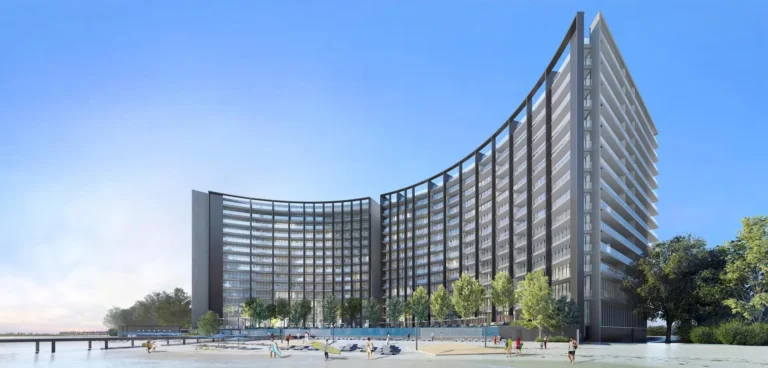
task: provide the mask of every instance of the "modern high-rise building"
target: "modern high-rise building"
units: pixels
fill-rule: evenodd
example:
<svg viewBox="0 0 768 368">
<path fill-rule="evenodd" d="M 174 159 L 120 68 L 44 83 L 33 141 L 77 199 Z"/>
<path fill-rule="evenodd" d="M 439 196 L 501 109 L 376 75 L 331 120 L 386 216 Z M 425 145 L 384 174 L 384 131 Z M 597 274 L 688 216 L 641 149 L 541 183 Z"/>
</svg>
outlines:
<svg viewBox="0 0 768 368">
<path fill-rule="evenodd" d="M 321 301 L 332 294 L 337 300 L 378 298 L 380 293 L 379 205 L 369 198 L 324 202 L 300 202 L 257 199 L 211 192 L 207 193 L 192 191 L 192 317 L 194 322 L 209 309 L 222 315 L 227 326 L 242 326 L 239 320 L 244 302 L 251 298 L 261 299 L 268 304 L 282 298 L 292 302 L 304 299 L 312 301 L 313 313 L 308 323 L 319 324 L 322 314 Z"/>
<path fill-rule="evenodd" d="M 655 236 L 657 208 L 656 129 L 601 13 L 586 30 L 583 14 L 578 12 L 559 47 L 519 106 L 491 137 L 450 167 L 418 183 L 380 195 L 380 206 L 373 200 L 359 211 L 370 219 L 369 250 L 369 297 L 408 298 L 417 287 L 424 286 L 430 294 L 441 285 L 451 290 L 452 284 L 463 272 L 478 279 L 488 290 L 495 275 L 504 270 L 518 283 L 530 272 L 542 270 L 549 278 L 556 297 L 565 296 L 579 303 L 582 336 L 593 341 L 637 341 L 645 338 L 646 321 L 634 315 L 619 287 L 626 267 L 647 251 L 649 245 L 659 240 Z M 208 257 L 210 287 L 204 294 L 209 299 L 208 309 L 222 306 L 210 301 L 221 295 L 225 305 L 235 306 L 249 296 L 267 299 L 287 295 L 296 298 L 310 295 L 308 289 L 277 289 L 298 284 L 300 277 L 289 268 L 266 268 L 253 272 L 258 256 L 253 250 L 281 249 L 274 228 L 263 244 L 253 243 L 257 238 L 253 214 L 279 214 L 285 218 L 271 218 L 266 222 L 302 226 L 305 236 L 310 220 L 317 230 L 318 203 L 297 204 L 303 209 L 314 205 L 315 216 L 294 214 L 294 204 L 281 203 L 282 211 L 256 200 L 230 198 L 216 194 L 225 207 L 209 205 L 204 212 L 212 214 L 206 226 L 231 218 L 240 200 L 240 212 L 251 213 L 251 229 L 244 228 L 240 242 L 249 247 L 251 286 L 259 277 L 292 280 L 270 290 L 234 288 L 235 277 L 210 278 L 231 266 L 227 258 Z M 210 249 L 224 247 L 223 254 L 237 255 L 226 241 L 228 235 L 218 229 L 207 245 Z M 487 297 L 479 313 L 490 321 L 499 321 L 507 311 L 495 311 Z M 328 293 L 328 272 L 322 284 L 315 281 L 312 297 L 316 304 Z M 332 255 L 330 268 L 345 268 L 345 260 Z M 321 206 L 325 219 L 337 219 L 338 213 Z M 301 280 L 307 280 L 305 262 Z M 264 209 L 254 212 L 257 201 Z M 281 259 L 281 253 L 273 253 L 273 259 Z M 320 284 L 327 288 L 318 294 Z"/>
</svg>

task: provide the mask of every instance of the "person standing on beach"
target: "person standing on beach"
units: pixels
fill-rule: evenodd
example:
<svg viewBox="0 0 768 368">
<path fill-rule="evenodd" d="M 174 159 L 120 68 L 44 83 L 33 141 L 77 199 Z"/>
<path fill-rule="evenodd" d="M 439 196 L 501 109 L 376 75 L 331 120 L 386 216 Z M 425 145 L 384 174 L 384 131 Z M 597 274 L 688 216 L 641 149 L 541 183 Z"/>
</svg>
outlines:
<svg viewBox="0 0 768 368">
<path fill-rule="evenodd" d="M 276 357 L 276 353 L 277 345 L 273 335 L 270 341 L 270 346 L 269 350 L 270 354 L 270 359 L 274 358 Z"/>
<path fill-rule="evenodd" d="M 518 337 L 516 341 L 516 355 L 518 356 L 522 356 L 522 345 L 523 345 L 520 337 Z"/>
<path fill-rule="evenodd" d="M 305 344 L 309 344 L 309 332 L 307 332 L 309 331 L 305 332 Z"/>
<path fill-rule="evenodd" d="M 367 355 L 368 360 L 371 360 L 372 356 L 372 349 L 373 345 L 369 336 L 367 339 L 366 345 L 366 349 Z"/>
<path fill-rule="evenodd" d="M 146 345 L 147 351 L 148 353 L 152 353 L 151 352 L 152 345 L 151 340 L 148 340 L 145 345 Z"/>
<path fill-rule="evenodd" d="M 391 334 L 387 333 L 386 338 L 386 345 L 390 345 L 390 335 Z"/>
<path fill-rule="evenodd" d="M 287 334 L 286 338 L 286 342 L 287 346 L 291 346 L 290 345 L 291 334 L 289 334 L 291 333 Z"/>
<path fill-rule="evenodd" d="M 574 364 L 575 360 L 575 352 L 578 346 L 578 344 L 574 338 L 570 336 L 568 346 L 568 357 L 571 364 Z"/>
<path fill-rule="evenodd" d="M 510 337 L 508 337 L 505 342 L 505 348 L 506 356 L 508 359 L 511 355 L 512 345 L 512 341 Z"/>
<path fill-rule="evenodd" d="M 547 348 L 548 335 L 545 335 L 543 341 L 543 345 L 544 349 L 548 349 Z"/>
<path fill-rule="evenodd" d="M 407 333 L 407 341 L 410 341 L 410 333 L 411 332 Z"/>
<path fill-rule="evenodd" d="M 328 348 L 329 344 L 329 340 L 327 338 L 325 341 L 324 356 L 326 361 L 327 360 L 329 359 Z"/>
<path fill-rule="evenodd" d="M 434 332 L 432 332 L 431 335 L 431 341 L 434 342 Z"/>
</svg>

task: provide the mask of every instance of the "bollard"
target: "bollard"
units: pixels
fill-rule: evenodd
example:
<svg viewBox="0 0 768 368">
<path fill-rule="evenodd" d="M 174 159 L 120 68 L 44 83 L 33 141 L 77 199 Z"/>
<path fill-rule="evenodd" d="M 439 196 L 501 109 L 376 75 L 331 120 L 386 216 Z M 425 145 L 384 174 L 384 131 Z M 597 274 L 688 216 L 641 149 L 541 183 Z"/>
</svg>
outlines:
<svg viewBox="0 0 768 368">
<path fill-rule="evenodd" d="M 92 348 L 92 342 L 90 339 L 88 342 L 88 350 L 91 350 Z"/>
<path fill-rule="evenodd" d="M 51 352 L 54 353 L 55 353 L 56 350 L 55 345 L 55 341 L 51 341 Z"/>
<path fill-rule="evenodd" d="M 131 346 L 134 347 L 135 345 L 134 346 L 135 340 L 131 340 Z"/>
<path fill-rule="evenodd" d="M 104 349 L 107 350 L 108 348 L 108 340 L 105 340 L 104 343 Z"/>
<path fill-rule="evenodd" d="M 39 349 L 39 347 L 40 343 L 41 342 L 37 341 L 35 342 L 36 346 L 35 354 L 39 354 L 40 347 Z"/>
</svg>

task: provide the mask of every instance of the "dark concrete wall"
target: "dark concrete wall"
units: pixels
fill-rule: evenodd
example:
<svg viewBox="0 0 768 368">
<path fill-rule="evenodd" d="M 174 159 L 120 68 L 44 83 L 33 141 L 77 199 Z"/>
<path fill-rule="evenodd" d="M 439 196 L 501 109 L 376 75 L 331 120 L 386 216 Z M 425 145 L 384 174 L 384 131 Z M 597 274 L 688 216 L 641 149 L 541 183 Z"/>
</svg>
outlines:
<svg viewBox="0 0 768 368">
<path fill-rule="evenodd" d="M 209 199 L 207 193 L 196 191 L 192 191 L 192 266 L 191 273 L 192 287 L 191 291 L 192 303 L 192 323 L 193 327 L 197 327 L 197 321 L 209 308 L 209 230 Z"/>
<path fill-rule="evenodd" d="M 223 317 L 223 218 L 223 199 L 221 195 L 213 194 L 209 194 L 209 264 L 208 269 L 209 277 L 208 281 L 209 289 L 209 310 L 214 311 Z"/>
</svg>

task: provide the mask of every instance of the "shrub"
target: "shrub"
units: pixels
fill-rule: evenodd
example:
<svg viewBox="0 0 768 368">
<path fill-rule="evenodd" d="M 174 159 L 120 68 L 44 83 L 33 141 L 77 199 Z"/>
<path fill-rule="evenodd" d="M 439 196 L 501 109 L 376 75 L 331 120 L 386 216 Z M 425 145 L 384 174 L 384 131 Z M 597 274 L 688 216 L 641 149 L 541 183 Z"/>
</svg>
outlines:
<svg viewBox="0 0 768 368">
<path fill-rule="evenodd" d="M 692 329 L 690 336 L 692 342 L 699 344 L 719 344 L 720 342 L 714 332 L 712 328 L 704 326 L 700 326 Z"/>
<path fill-rule="evenodd" d="M 731 320 L 720 325 L 715 328 L 715 334 L 722 344 L 736 345 L 747 345 L 747 326 L 743 322 L 736 320 Z"/>
<path fill-rule="evenodd" d="M 666 327 L 664 326 L 649 326 L 647 329 L 647 335 L 650 336 L 665 336 L 666 334 Z"/>
<path fill-rule="evenodd" d="M 746 327 L 746 345 L 753 345 L 757 346 L 764 345 L 768 345 L 768 324 L 762 323 L 756 323 Z"/>
<path fill-rule="evenodd" d="M 548 338 L 548 342 L 550 343 L 561 342 L 569 342 L 569 338 L 565 336 L 549 336 Z M 541 342 L 543 340 L 542 339 L 538 337 L 534 340 L 537 342 Z"/>
<path fill-rule="evenodd" d="M 691 332 L 694 327 L 693 322 L 689 320 L 678 322 L 674 323 L 672 331 L 672 334 L 678 336 L 682 342 L 689 343 L 691 342 L 691 335 L 690 337 Z"/>
</svg>

